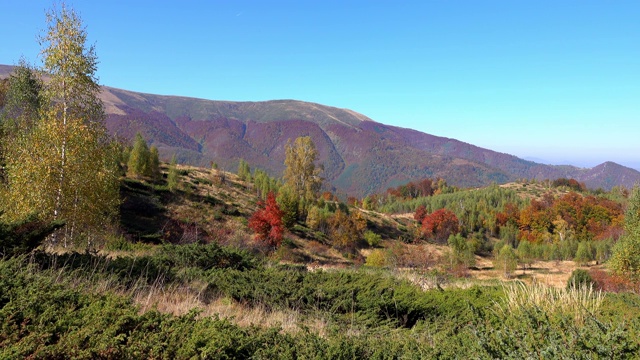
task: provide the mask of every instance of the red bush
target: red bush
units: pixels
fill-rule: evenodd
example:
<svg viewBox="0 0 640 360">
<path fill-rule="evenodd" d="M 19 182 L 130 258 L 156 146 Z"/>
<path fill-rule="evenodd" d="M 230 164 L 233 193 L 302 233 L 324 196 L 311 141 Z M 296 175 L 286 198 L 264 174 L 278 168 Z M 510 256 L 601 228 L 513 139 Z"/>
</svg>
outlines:
<svg viewBox="0 0 640 360">
<path fill-rule="evenodd" d="M 611 292 L 615 293 L 622 292 L 638 292 L 640 284 L 634 283 L 623 277 L 618 275 L 612 274 L 600 269 L 593 269 L 588 272 L 594 283 L 594 288 L 606 292 Z"/>
<path fill-rule="evenodd" d="M 276 201 L 275 196 L 271 191 L 267 197 L 266 202 L 258 202 L 259 209 L 250 217 L 248 226 L 255 232 L 257 239 L 273 247 L 278 247 L 281 243 L 284 231 L 284 226 L 282 221 L 283 213 L 280 209 Z"/>
</svg>

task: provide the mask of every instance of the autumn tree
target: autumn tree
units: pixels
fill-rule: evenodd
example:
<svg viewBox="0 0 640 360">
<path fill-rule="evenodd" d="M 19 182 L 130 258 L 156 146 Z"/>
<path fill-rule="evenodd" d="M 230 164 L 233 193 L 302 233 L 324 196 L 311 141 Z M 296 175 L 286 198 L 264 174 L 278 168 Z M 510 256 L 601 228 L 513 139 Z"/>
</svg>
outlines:
<svg viewBox="0 0 640 360">
<path fill-rule="evenodd" d="M 281 244 L 284 231 L 284 226 L 282 220 L 283 214 L 278 205 L 274 194 L 270 191 L 265 202 L 260 201 L 258 205 L 259 209 L 253 214 L 249 220 L 249 226 L 255 233 L 258 240 L 263 242 L 273 248 L 277 247 Z"/>
<path fill-rule="evenodd" d="M 145 177 L 153 179 L 158 179 L 160 176 L 160 163 L 158 150 L 154 145 L 149 149 L 147 142 L 139 132 L 135 137 L 133 146 L 128 154 L 127 163 L 127 172 L 129 176 L 141 177 Z"/>
<path fill-rule="evenodd" d="M 422 229 L 423 233 L 427 239 L 443 244 L 446 242 L 450 235 L 457 233 L 459 230 L 459 224 L 458 219 L 454 213 L 447 209 L 439 209 L 425 216 L 422 223 Z"/>
<path fill-rule="evenodd" d="M 0 79 L 0 109 L 1 111 L 4 107 L 6 102 L 6 95 L 8 91 L 8 84 L 9 80 L 6 78 L 4 79 Z"/>
<path fill-rule="evenodd" d="M 266 199 L 267 193 L 272 192 L 277 193 L 280 187 L 280 183 L 275 179 L 271 177 L 264 171 L 260 169 L 256 169 L 254 174 L 253 179 L 254 186 L 256 190 L 257 196 L 263 199 Z"/>
<path fill-rule="evenodd" d="M 6 91 L 4 103 L 0 112 L 0 128 L 5 137 L 3 144 L 8 145 L 14 140 L 31 131 L 37 123 L 45 101 L 43 91 L 44 84 L 37 74 L 37 70 L 27 63 L 25 59 L 21 59 L 19 63 L 7 80 L 6 85 Z"/>
<path fill-rule="evenodd" d="M 285 183 L 295 191 L 300 198 L 311 201 L 315 199 L 316 195 L 320 188 L 322 181 L 318 174 L 322 171 L 321 167 L 316 168 L 315 162 L 318 160 L 318 154 L 315 145 L 310 137 L 298 137 L 294 142 L 288 141 L 285 148 L 285 164 L 286 168 L 284 174 Z"/>
<path fill-rule="evenodd" d="M 63 231 L 66 239 L 72 239 L 81 232 L 85 234 L 89 247 L 94 234 L 88 229 L 103 229 L 116 215 L 119 202 L 118 179 L 118 157 L 116 145 L 108 136 L 104 124 L 104 112 L 99 96 L 100 88 L 96 79 L 97 59 L 94 46 L 86 47 L 87 34 L 78 15 L 63 5 L 60 9 L 55 8 L 47 12 L 47 28 L 39 39 L 42 47 L 43 71 L 48 79 L 43 88 L 44 103 L 32 131 L 24 136 L 20 146 L 7 160 L 7 180 L 10 197 L 14 205 L 7 213 L 8 218 L 20 219 L 37 209 L 45 220 L 67 220 Z"/>
<path fill-rule="evenodd" d="M 581 241 L 578 245 L 574 259 L 574 261 L 581 265 L 585 265 L 594 260 L 594 250 L 590 242 L 585 241 Z"/>
<path fill-rule="evenodd" d="M 311 206 L 306 219 L 306 223 L 309 228 L 319 231 L 327 235 L 329 234 L 329 224 L 328 220 L 332 215 L 330 211 L 325 207 Z"/>
<path fill-rule="evenodd" d="M 535 257 L 533 246 L 530 242 L 524 240 L 519 243 L 516 252 L 518 257 L 523 266 L 523 270 L 526 270 L 527 267 L 531 268 L 532 263 L 533 264 Z"/>
<path fill-rule="evenodd" d="M 358 241 L 361 239 L 366 228 L 366 221 L 359 212 L 353 212 L 349 214 L 339 209 L 328 219 L 329 231 L 333 246 L 339 249 L 352 250 L 354 249 Z"/>
</svg>

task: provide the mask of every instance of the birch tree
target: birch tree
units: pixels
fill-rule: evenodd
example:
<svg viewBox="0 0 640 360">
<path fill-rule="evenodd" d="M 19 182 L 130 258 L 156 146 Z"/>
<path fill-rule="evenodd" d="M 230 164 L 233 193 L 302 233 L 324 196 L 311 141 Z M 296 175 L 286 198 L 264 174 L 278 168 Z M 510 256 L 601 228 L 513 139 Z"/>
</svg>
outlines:
<svg viewBox="0 0 640 360">
<path fill-rule="evenodd" d="M 83 232 L 90 246 L 96 230 L 104 228 L 116 215 L 119 201 L 117 148 L 107 133 L 104 124 L 105 117 L 99 94 L 100 88 L 95 75 L 98 63 L 94 46 L 86 47 L 87 34 L 78 15 L 63 5 L 46 12 L 47 27 L 39 39 L 43 64 L 43 77 L 47 78 L 43 90 L 45 102 L 36 125 L 7 163 L 9 194 L 14 205 L 8 215 L 17 219 L 35 211 L 44 219 L 56 221 L 64 220 L 68 223 L 62 231 L 65 241 Z M 52 238 L 56 242 L 58 233 Z"/>
<path fill-rule="evenodd" d="M 318 158 L 318 154 L 315 145 L 310 137 L 299 137 L 292 143 L 290 139 L 286 144 L 285 153 L 285 163 L 286 167 L 284 175 L 286 184 L 297 193 L 300 198 L 307 200 L 314 200 L 316 195 L 320 188 L 323 179 L 318 176 L 322 168 L 316 168 L 315 163 Z"/>
</svg>

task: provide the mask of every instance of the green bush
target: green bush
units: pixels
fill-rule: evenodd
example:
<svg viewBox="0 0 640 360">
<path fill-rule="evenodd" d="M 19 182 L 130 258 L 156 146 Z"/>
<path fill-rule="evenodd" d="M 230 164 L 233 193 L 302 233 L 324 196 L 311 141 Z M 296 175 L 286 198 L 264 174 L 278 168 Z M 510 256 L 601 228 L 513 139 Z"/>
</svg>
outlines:
<svg viewBox="0 0 640 360">
<path fill-rule="evenodd" d="M 387 253 L 385 250 L 379 249 L 375 249 L 371 251 L 371 252 L 366 258 L 365 264 L 368 266 L 375 267 L 384 267 L 388 265 L 387 257 Z"/>
<path fill-rule="evenodd" d="M 567 289 L 581 287 L 585 286 L 589 287 L 594 285 L 594 282 L 590 274 L 586 270 L 580 269 L 575 269 L 571 274 L 570 278 L 568 280 L 566 285 Z"/>
<path fill-rule="evenodd" d="M 364 232 L 364 238 L 368 245 L 372 247 L 376 247 L 380 245 L 382 238 L 379 234 L 374 233 L 373 231 L 368 230 Z"/>
<path fill-rule="evenodd" d="M 190 249 L 179 256 L 166 255 L 175 263 L 169 269 L 175 274 L 183 264 L 199 267 L 209 278 L 210 286 L 247 306 L 255 305 L 299 310 L 303 316 L 321 314 L 327 317 L 327 326 L 322 337 L 307 327 L 289 334 L 278 327 L 237 326 L 230 320 L 201 316 L 195 309 L 182 316 L 174 316 L 153 310 L 142 313 L 130 299 L 110 293 L 96 294 L 85 292 L 82 281 L 68 263 L 54 271 L 41 271 L 38 263 L 23 257 L 0 260 L 0 358 L 63 358 L 94 359 L 147 358 L 170 359 L 176 358 L 329 359 L 369 358 L 374 359 L 455 358 L 634 358 L 639 350 L 637 333 L 640 329 L 639 311 L 637 296 L 616 295 L 608 305 L 607 320 L 589 314 L 579 326 L 571 317 L 543 311 L 536 307 L 524 307 L 519 311 L 502 313 L 495 311 L 495 302 L 504 296 L 501 287 L 478 287 L 425 292 L 406 282 L 398 280 L 381 271 L 356 271 L 308 272 L 301 266 L 256 266 L 249 268 L 212 268 L 201 264 L 203 249 Z"/>
<path fill-rule="evenodd" d="M 64 226 L 64 222 L 55 222 L 49 223 L 39 220 L 34 215 L 24 220 L 13 223 L 6 223 L 0 222 L 0 258 L 5 257 L 11 257 L 31 252 L 36 248 L 51 234 L 56 230 Z"/>
</svg>

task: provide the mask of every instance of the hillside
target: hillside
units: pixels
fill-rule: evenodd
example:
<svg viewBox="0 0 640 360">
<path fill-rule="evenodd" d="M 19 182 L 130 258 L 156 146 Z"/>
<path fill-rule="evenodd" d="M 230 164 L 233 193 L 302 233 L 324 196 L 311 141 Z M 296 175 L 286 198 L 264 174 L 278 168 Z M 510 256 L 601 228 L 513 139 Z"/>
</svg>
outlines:
<svg viewBox="0 0 640 360">
<path fill-rule="evenodd" d="M 240 159 L 244 159 L 253 167 L 261 168 L 273 175 L 280 175 L 284 167 L 284 147 L 288 139 L 293 139 L 299 136 L 311 136 L 318 149 L 329 189 L 342 194 L 362 196 L 420 178 L 444 178 L 451 184 L 464 187 L 481 186 L 494 182 L 503 183 L 523 178 L 539 179 L 574 178 L 590 187 L 609 189 L 617 184 L 629 187 L 640 180 L 640 172 L 610 162 L 588 169 L 566 166 L 543 165 L 452 139 L 430 135 L 418 131 L 381 124 L 351 110 L 292 100 L 279 100 L 259 102 L 242 102 L 218 101 L 138 93 L 104 86 L 102 96 L 108 116 L 107 125 L 110 132 L 116 136 L 129 140 L 139 132 L 159 149 L 162 156 L 167 159 L 175 153 L 181 163 L 208 167 L 214 161 L 223 169 L 234 170 Z M 0 77 L 7 75 L 12 67 L 0 65 Z"/>
<path fill-rule="evenodd" d="M 502 272 L 485 256 L 476 256 L 475 265 L 461 272 L 446 269 L 449 263 L 447 246 L 424 242 L 405 243 L 396 240 L 412 228 L 413 220 L 350 207 L 350 212 L 363 214 L 368 228 L 383 236 L 380 245 L 360 245 L 354 254 L 330 247 L 323 235 L 298 222 L 278 250 L 261 248 L 246 227 L 246 218 L 255 210 L 258 199 L 253 185 L 228 172 L 179 165 L 178 185 L 169 191 L 166 165 L 159 180 L 124 178 L 122 183 L 121 236 L 110 237 L 99 252 L 87 251 L 79 253 L 67 249 L 37 250 L 28 257 L 0 258 L 0 323 L 9 330 L 0 349 L 0 357 L 28 357 L 34 353 L 50 359 L 80 353 L 79 358 L 157 358 L 165 356 L 176 358 L 347 358 L 451 358 L 515 354 L 522 358 L 533 357 L 531 349 L 552 348 L 559 359 L 579 354 L 586 359 L 595 354 L 635 354 L 638 348 L 635 323 L 640 307 L 634 294 L 601 293 L 585 287 L 564 290 L 568 277 L 579 265 L 569 260 L 534 261 L 511 274 L 519 282 L 500 281 Z M 370 261 L 375 252 L 384 253 L 391 262 L 379 266 Z M 534 328 L 544 328 L 546 336 L 523 336 Z M 599 264 L 581 268 L 596 273 L 603 273 Z M 463 190 L 469 196 L 491 188 Z M 578 339 L 565 343 L 565 334 L 572 334 Z M 514 184 L 525 193 L 530 186 Z M 589 344 L 599 344 L 596 353 Z"/>
</svg>

